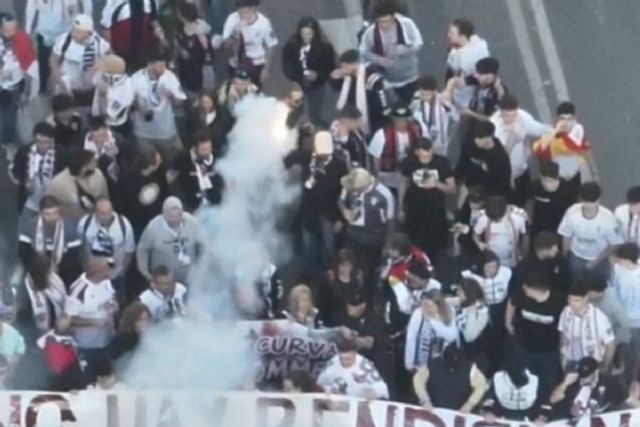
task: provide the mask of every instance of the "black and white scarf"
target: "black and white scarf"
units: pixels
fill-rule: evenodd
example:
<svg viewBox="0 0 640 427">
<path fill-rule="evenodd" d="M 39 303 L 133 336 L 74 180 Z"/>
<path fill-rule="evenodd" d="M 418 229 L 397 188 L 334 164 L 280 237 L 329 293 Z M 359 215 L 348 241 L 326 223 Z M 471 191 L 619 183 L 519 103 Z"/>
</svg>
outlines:
<svg viewBox="0 0 640 427">
<path fill-rule="evenodd" d="M 60 277 L 55 274 L 51 274 L 48 279 L 48 285 L 46 289 L 42 290 L 35 289 L 32 279 L 28 274 L 25 278 L 25 287 L 28 293 L 30 301 L 35 324 L 38 330 L 45 332 L 53 327 L 55 318 L 62 312 L 66 296 L 65 286 Z"/>
<path fill-rule="evenodd" d="M 211 181 L 211 177 L 216 174 L 215 167 L 215 158 L 212 154 L 205 158 L 199 158 L 194 151 L 191 151 L 191 158 L 194 165 L 196 175 L 201 196 L 204 198 L 205 192 L 213 188 L 213 185 Z"/>
<path fill-rule="evenodd" d="M 326 175 L 326 169 L 327 165 L 332 161 L 332 155 L 324 159 L 319 159 L 316 155 L 312 155 L 309 167 L 310 174 L 308 178 L 305 182 L 305 188 L 309 190 L 313 189 L 317 183 L 318 179 Z"/>
<path fill-rule="evenodd" d="M 53 178 L 55 162 L 55 148 L 50 148 L 43 154 L 38 153 L 36 145 L 34 143 L 29 151 L 28 174 L 29 180 L 37 179 L 40 186 L 44 186 L 46 184 Z"/>
<path fill-rule="evenodd" d="M 64 224 L 61 218 L 56 223 L 53 236 L 53 242 L 51 252 L 51 259 L 55 265 L 59 264 L 65 252 L 66 244 L 65 245 Z M 49 251 L 46 244 L 46 239 L 44 235 L 44 222 L 42 217 L 38 217 L 35 235 L 35 244 L 34 249 L 37 253 L 47 255 Z"/>
<path fill-rule="evenodd" d="M 188 253 L 187 248 L 187 239 L 183 235 L 183 231 L 184 223 L 181 223 L 178 227 L 174 228 L 169 225 L 165 220 L 164 222 L 166 229 L 170 232 L 173 237 L 173 250 L 175 255 L 177 259 L 181 265 L 191 265 L 191 259 Z"/>
</svg>

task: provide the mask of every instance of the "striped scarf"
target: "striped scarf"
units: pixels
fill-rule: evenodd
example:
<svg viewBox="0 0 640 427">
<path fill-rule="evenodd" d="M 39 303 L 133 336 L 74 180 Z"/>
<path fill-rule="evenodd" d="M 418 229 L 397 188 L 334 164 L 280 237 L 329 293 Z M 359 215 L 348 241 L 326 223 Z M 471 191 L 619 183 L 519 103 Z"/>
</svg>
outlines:
<svg viewBox="0 0 640 427">
<path fill-rule="evenodd" d="M 96 45 L 96 38 L 92 38 L 92 39 L 85 47 L 83 54 L 83 71 L 87 71 L 93 68 L 95 64 L 97 54 Z"/>
</svg>

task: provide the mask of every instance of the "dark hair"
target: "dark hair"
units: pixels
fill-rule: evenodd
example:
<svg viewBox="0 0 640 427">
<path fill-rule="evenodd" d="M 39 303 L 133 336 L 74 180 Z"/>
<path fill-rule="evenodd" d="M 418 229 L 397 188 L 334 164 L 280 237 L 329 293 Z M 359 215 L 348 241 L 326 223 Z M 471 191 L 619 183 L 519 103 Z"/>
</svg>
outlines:
<svg viewBox="0 0 640 427">
<path fill-rule="evenodd" d="M 373 15 L 374 19 L 376 19 L 385 16 L 394 15 L 398 10 L 394 0 L 379 0 L 377 4 L 374 7 L 373 11 Z"/>
<path fill-rule="evenodd" d="M 91 118 L 89 125 L 90 131 L 95 131 L 106 128 L 110 128 L 109 127 L 105 119 L 101 116 L 95 116 Z"/>
<path fill-rule="evenodd" d="M 74 99 L 69 95 L 65 93 L 54 95 L 51 101 L 51 108 L 54 113 L 69 110 L 74 108 Z"/>
<path fill-rule="evenodd" d="M 83 167 L 85 166 L 93 160 L 95 156 L 94 152 L 82 148 L 71 151 L 69 158 L 68 167 L 69 171 L 72 176 L 79 176 L 81 172 Z"/>
<path fill-rule="evenodd" d="M 432 141 L 428 138 L 420 138 L 416 143 L 414 147 L 414 150 L 421 150 L 430 151 L 433 149 L 433 145 Z"/>
<path fill-rule="evenodd" d="M 486 57 L 477 61 L 475 66 L 477 74 L 497 74 L 499 71 L 500 65 L 499 61 L 495 58 L 491 57 Z"/>
<path fill-rule="evenodd" d="M 95 376 L 98 378 L 102 377 L 106 377 L 114 375 L 114 367 L 112 362 L 110 358 L 106 356 L 102 356 L 98 361 L 95 367 Z"/>
<path fill-rule="evenodd" d="M 485 121 L 481 121 L 476 123 L 474 137 L 477 139 L 491 137 L 493 137 L 495 133 L 495 125 L 491 122 Z"/>
<path fill-rule="evenodd" d="M 157 157 L 158 151 L 154 146 L 145 144 L 139 148 L 136 154 L 136 158 L 135 162 L 136 168 L 139 171 L 143 170 L 155 163 Z"/>
<path fill-rule="evenodd" d="M 485 299 L 484 293 L 482 288 L 476 280 L 468 278 L 463 278 L 458 285 L 460 290 L 464 293 L 465 300 L 462 305 L 464 307 L 470 306 L 474 304 L 478 301 L 484 301 Z"/>
<path fill-rule="evenodd" d="M 532 271 L 526 275 L 524 279 L 523 286 L 533 289 L 544 291 L 549 290 L 550 288 L 549 280 L 547 275 L 539 271 Z"/>
<path fill-rule="evenodd" d="M 54 208 L 58 208 L 60 206 L 59 202 L 54 196 L 50 195 L 46 195 L 41 198 L 41 199 L 39 203 L 39 210 L 42 211 L 48 209 Z"/>
<path fill-rule="evenodd" d="M 556 114 L 557 116 L 564 115 L 575 115 L 576 113 L 576 109 L 574 104 L 568 101 L 564 101 L 566 102 L 561 102 L 558 106 L 556 110 Z"/>
<path fill-rule="evenodd" d="M 559 166 L 556 162 L 549 160 L 541 161 L 539 165 L 539 172 L 541 176 L 554 179 L 558 179 L 560 177 L 559 172 Z"/>
<path fill-rule="evenodd" d="M 198 129 L 193 133 L 192 138 L 192 146 L 195 147 L 208 142 L 212 142 L 212 136 L 210 131 L 206 129 Z"/>
<path fill-rule="evenodd" d="M 626 195 L 626 199 L 629 204 L 633 204 L 640 203 L 640 186 L 634 186 L 629 188 Z"/>
<path fill-rule="evenodd" d="M 164 265 L 158 265 L 151 271 L 151 275 L 153 278 L 161 276 L 166 276 L 171 275 L 171 272 L 169 268 Z"/>
<path fill-rule="evenodd" d="M 125 307 L 121 314 L 119 325 L 118 332 L 123 333 L 135 333 L 135 324 L 141 316 L 145 311 L 149 317 L 151 317 L 151 313 L 148 307 L 141 302 L 137 301 L 132 303 Z"/>
<path fill-rule="evenodd" d="M 39 135 L 44 136 L 50 138 L 54 138 L 55 134 L 55 130 L 53 126 L 49 123 L 45 122 L 39 122 L 34 125 L 33 132 L 33 136 Z"/>
<path fill-rule="evenodd" d="M 491 195 L 487 200 L 485 207 L 485 212 L 488 218 L 493 221 L 497 221 L 504 217 L 507 211 L 508 205 L 507 199 L 503 196 Z"/>
<path fill-rule="evenodd" d="M 167 62 L 168 60 L 168 56 L 166 52 L 164 50 L 160 49 L 155 49 L 151 50 L 147 57 L 147 64 L 150 64 L 156 62 Z"/>
<path fill-rule="evenodd" d="M 533 239 L 533 245 L 534 249 L 540 250 L 549 249 L 559 244 L 559 237 L 556 233 L 545 230 L 538 233 Z"/>
<path fill-rule="evenodd" d="M 195 22 L 198 18 L 198 9 L 194 4 L 186 2 L 179 3 L 178 7 L 179 15 L 183 18 L 188 22 Z"/>
<path fill-rule="evenodd" d="M 339 353 L 349 352 L 353 352 L 357 351 L 357 346 L 355 340 L 346 338 L 338 339 L 336 345 Z"/>
<path fill-rule="evenodd" d="M 351 49 L 342 53 L 339 58 L 339 62 L 342 64 L 350 64 L 360 62 L 360 56 L 359 52 L 355 49 Z"/>
<path fill-rule="evenodd" d="M 481 251 L 478 258 L 479 264 L 479 268 L 481 269 L 486 265 L 490 263 L 498 263 L 499 266 L 500 264 L 500 260 L 496 253 L 491 250 L 488 249 Z"/>
<path fill-rule="evenodd" d="M 607 288 L 608 284 L 606 279 L 597 276 L 593 274 L 589 274 L 587 271 L 582 279 L 584 286 L 590 291 L 599 292 L 604 292 Z"/>
<path fill-rule="evenodd" d="M 469 203 L 480 203 L 485 204 L 486 202 L 487 195 L 486 191 L 484 187 L 480 185 L 476 185 L 469 188 L 469 192 L 468 199 Z"/>
<path fill-rule="evenodd" d="M 587 296 L 590 289 L 586 285 L 584 282 L 576 282 L 571 285 L 569 289 L 568 295 L 571 296 L 585 297 Z"/>
<path fill-rule="evenodd" d="M 617 248 L 615 252 L 615 257 L 637 263 L 640 256 L 640 249 L 636 243 L 624 243 Z"/>
<path fill-rule="evenodd" d="M 303 393 L 315 393 L 320 391 L 320 389 L 313 377 L 309 372 L 302 370 L 291 370 L 283 379 L 291 381 L 294 387 L 298 389 Z"/>
<path fill-rule="evenodd" d="M 317 19 L 313 17 L 307 16 L 301 18 L 298 22 L 295 33 L 292 37 L 291 40 L 296 42 L 298 44 L 302 44 L 300 33 L 303 28 L 310 28 L 313 32 L 314 35 L 311 41 L 311 44 L 314 45 L 321 42 L 324 42 L 325 39 L 323 31 Z"/>
<path fill-rule="evenodd" d="M 389 239 L 388 248 L 398 250 L 402 256 L 407 256 L 411 254 L 412 242 L 410 237 L 405 233 L 400 232 L 396 232 L 391 235 Z"/>
<path fill-rule="evenodd" d="M 509 111 L 517 110 L 519 106 L 518 101 L 514 96 L 509 94 L 506 94 L 499 100 L 498 105 L 499 109 Z"/>
<path fill-rule="evenodd" d="M 339 118 L 357 119 L 361 118 L 363 116 L 361 111 L 355 106 L 354 105 L 346 104 L 338 113 Z"/>
<path fill-rule="evenodd" d="M 435 91 L 437 88 L 437 80 L 434 76 L 430 75 L 425 75 L 421 77 L 420 77 L 417 82 L 417 89 L 420 90 L 424 90 Z"/>
<path fill-rule="evenodd" d="M 601 193 L 601 187 L 597 182 L 591 181 L 590 182 L 586 182 L 581 185 L 579 193 L 581 201 L 586 202 L 592 202 L 590 203 L 596 202 L 600 199 Z"/>
<path fill-rule="evenodd" d="M 30 251 L 28 256 L 26 258 L 24 267 L 25 267 L 26 272 L 29 276 L 35 289 L 41 291 L 45 290 L 49 284 L 49 275 L 51 264 L 51 259 L 35 251 Z"/>
<path fill-rule="evenodd" d="M 464 36 L 468 38 L 475 34 L 475 29 L 474 24 L 470 20 L 463 18 L 457 18 L 451 21 L 451 25 L 457 28 L 459 33 Z"/>
</svg>

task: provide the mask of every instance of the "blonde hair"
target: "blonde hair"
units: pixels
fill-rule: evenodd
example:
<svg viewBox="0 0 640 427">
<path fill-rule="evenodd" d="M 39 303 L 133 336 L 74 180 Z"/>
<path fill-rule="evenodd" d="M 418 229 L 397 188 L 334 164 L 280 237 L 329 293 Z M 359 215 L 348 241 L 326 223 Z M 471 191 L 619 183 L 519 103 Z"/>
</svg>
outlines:
<svg viewBox="0 0 640 427">
<path fill-rule="evenodd" d="M 287 309 L 288 312 L 296 321 L 305 323 L 309 321 L 309 318 L 314 319 L 317 313 L 317 311 L 314 306 L 313 298 L 313 294 L 309 286 L 302 284 L 298 284 L 291 289 L 288 300 Z M 307 314 L 307 319 L 297 319 L 300 303 L 300 301 L 303 297 L 308 297 L 310 304 L 310 308 Z"/>
<path fill-rule="evenodd" d="M 451 308 L 449 304 L 446 300 L 443 293 L 439 290 L 433 289 L 424 293 L 422 299 L 431 301 L 435 304 L 438 310 L 439 315 L 443 323 L 447 325 L 450 325 L 452 321 L 452 312 Z"/>
</svg>

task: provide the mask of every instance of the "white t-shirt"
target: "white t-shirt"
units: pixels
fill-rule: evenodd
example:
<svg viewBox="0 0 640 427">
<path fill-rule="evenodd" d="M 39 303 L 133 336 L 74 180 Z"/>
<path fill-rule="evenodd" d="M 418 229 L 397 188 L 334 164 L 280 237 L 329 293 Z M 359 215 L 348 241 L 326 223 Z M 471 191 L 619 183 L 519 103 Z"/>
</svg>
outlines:
<svg viewBox="0 0 640 427">
<path fill-rule="evenodd" d="M 151 313 L 153 321 L 158 321 L 169 318 L 184 315 L 185 299 L 187 291 L 186 287 L 180 283 L 176 283 L 175 290 L 173 296 L 167 297 L 152 289 L 145 290 L 139 297 L 141 302 L 147 306 Z"/>
<path fill-rule="evenodd" d="M 66 49 L 64 47 L 71 33 L 66 33 L 58 37 L 53 47 L 53 52 L 58 56 L 62 58 L 61 69 L 61 77 L 67 87 L 76 90 L 89 90 L 93 88 L 93 77 L 95 70 L 93 66 L 85 70 L 85 53 L 90 54 L 86 49 L 93 49 L 93 64 L 95 65 L 98 59 L 103 57 L 108 54 L 111 50 L 110 44 L 95 32 L 85 44 L 80 44 L 76 42 L 71 38 Z"/>
<path fill-rule="evenodd" d="M 448 153 L 449 135 L 449 126 L 451 121 L 459 119 L 459 115 L 454 107 L 439 94 L 438 94 L 433 104 L 426 102 L 421 99 L 414 100 L 411 106 L 413 114 L 413 118 L 421 127 L 422 134 L 430 138 L 433 144 L 433 148 L 435 153 L 446 157 Z"/>
<path fill-rule="evenodd" d="M 573 361 L 577 362 L 584 357 L 590 356 L 602 363 L 605 354 L 606 346 L 615 340 L 613 328 L 607 316 L 600 310 L 590 303 L 587 312 L 581 316 L 577 316 L 569 306 L 565 307 L 559 319 L 558 330 L 568 342 L 560 348 L 564 360 Z"/>
<path fill-rule="evenodd" d="M 468 270 L 462 272 L 461 274 L 463 278 L 472 279 L 476 281 L 481 287 L 483 291 L 486 304 L 488 305 L 501 304 L 506 298 L 508 293 L 509 285 L 512 275 L 512 269 L 501 264 L 495 277 L 491 278 L 486 278 L 476 274 Z"/>
<path fill-rule="evenodd" d="M 104 254 L 112 259 L 114 263 L 114 267 L 112 270 L 112 277 L 117 277 L 122 273 L 123 261 L 126 254 L 132 254 L 135 250 L 135 243 L 133 230 L 129 220 L 125 217 L 118 214 L 113 214 L 118 216 L 113 221 L 110 226 L 106 228 L 99 225 L 94 215 L 86 215 L 78 222 L 78 234 L 83 239 L 83 243 L 87 252 Z"/>
<path fill-rule="evenodd" d="M 528 215 L 523 209 L 513 206 L 509 206 L 507 210 L 507 214 L 500 220 L 496 222 L 490 220 L 484 211 L 478 218 L 474 226 L 474 233 L 482 238 L 488 246 L 499 258 L 502 265 L 509 267 L 514 267 L 517 263 L 517 251 L 521 236 L 527 232 Z"/>
<path fill-rule="evenodd" d="M 479 60 L 490 56 L 488 45 L 486 41 L 477 35 L 473 34 L 465 46 L 456 48 L 452 48 L 449 52 L 447 59 L 447 63 L 449 67 L 455 75 L 460 75 L 465 77 L 474 75 L 476 70 L 475 66 Z"/>
<path fill-rule="evenodd" d="M 2 68 L 0 68 L 0 89 L 9 90 L 14 90 L 17 86 L 24 78 L 25 74 L 22 69 L 13 49 L 8 47 L 0 36 L 0 60 L 3 64 Z"/>
<path fill-rule="evenodd" d="M 251 59 L 254 65 L 260 65 L 265 64 L 267 49 L 277 45 L 278 41 L 269 19 L 262 14 L 258 12 L 256 20 L 252 24 L 247 25 L 241 20 L 238 12 L 234 12 L 228 16 L 225 22 L 223 30 L 223 40 L 227 40 L 242 33 L 245 45 L 246 56 Z M 231 55 L 229 62 L 232 67 L 238 67 L 237 55 Z"/>
<path fill-rule="evenodd" d="M 112 318 L 112 308 L 115 304 L 115 292 L 109 279 L 97 284 L 88 281 L 84 273 L 78 280 L 71 285 L 70 294 L 66 302 L 65 312 L 72 317 L 78 317 L 90 319 L 108 319 Z M 79 348 L 92 349 L 97 349 L 106 347 L 113 336 L 113 324 L 105 327 L 96 327 L 92 326 L 84 327 L 77 327 L 73 328 L 73 336 Z"/>
<path fill-rule="evenodd" d="M 344 395 L 355 398 L 368 398 L 367 394 L 371 390 L 374 392 L 377 399 L 389 399 L 388 387 L 371 361 L 358 354 L 354 365 L 349 368 L 345 368 L 340 362 L 339 355 L 335 355 L 329 362 L 318 378 L 318 384 L 328 393 Z"/>
<path fill-rule="evenodd" d="M 608 246 L 622 244 L 623 240 L 619 233 L 616 221 L 612 212 L 603 206 L 599 206 L 597 214 L 593 219 L 589 219 L 585 218 L 582 212 L 582 203 L 577 203 L 568 209 L 559 225 L 558 232 L 561 236 L 571 239 L 571 252 L 577 257 L 589 261 L 595 260 Z"/>
<path fill-rule="evenodd" d="M 615 264 L 613 270 L 611 281 L 611 286 L 615 292 L 617 298 L 625 309 L 627 316 L 629 319 L 631 328 L 640 328 L 640 267 L 631 270 L 623 267 L 619 264 Z"/>
<path fill-rule="evenodd" d="M 630 212 L 629 204 L 622 204 L 615 209 L 614 214 L 620 234 L 624 241 L 628 243 L 630 242 L 640 245 L 640 217 Z"/>
</svg>

